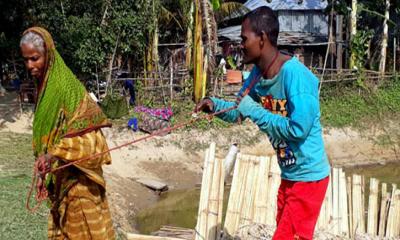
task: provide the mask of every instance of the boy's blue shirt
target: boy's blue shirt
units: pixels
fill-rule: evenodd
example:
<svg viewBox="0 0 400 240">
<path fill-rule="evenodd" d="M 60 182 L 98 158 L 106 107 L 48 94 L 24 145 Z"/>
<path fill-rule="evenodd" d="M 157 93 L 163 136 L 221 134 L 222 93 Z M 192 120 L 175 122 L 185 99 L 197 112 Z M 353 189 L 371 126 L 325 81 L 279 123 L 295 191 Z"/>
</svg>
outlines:
<svg viewBox="0 0 400 240">
<path fill-rule="evenodd" d="M 315 181 L 320 180 L 329 175 L 330 167 L 324 147 L 322 136 L 322 130 L 320 122 L 320 111 L 318 91 L 318 79 L 301 63 L 296 58 L 292 58 L 283 64 L 279 73 L 272 79 L 263 79 L 258 68 L 254 67 L 239 93 L 240 95 L 248 87 L 253 79 L 259 80 L 250 91 L 249 94 L 242 99 L 237 109 L 218 116 L 222 119 L 229 122 L 236 122 L 240 115 L 245 118 L 249 118 L 259 126 L 260 130 L 267 134 L 271 143 L 277 154 L 279 164 L 282 172 L 281 177 L 288 180 L 295 181 Z M 215 98 L 211 98 L 214 104 L 214 111 L 219 111 L 233 106 L 236 104 Z"/>
</svg>

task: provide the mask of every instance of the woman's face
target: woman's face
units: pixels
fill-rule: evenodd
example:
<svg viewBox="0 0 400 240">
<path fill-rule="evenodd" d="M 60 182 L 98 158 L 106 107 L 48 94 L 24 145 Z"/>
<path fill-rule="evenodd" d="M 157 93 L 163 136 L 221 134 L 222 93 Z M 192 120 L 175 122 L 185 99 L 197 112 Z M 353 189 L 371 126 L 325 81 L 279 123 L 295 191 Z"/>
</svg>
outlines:
<svg viewBox="0 0 400 240">
<path fill-rule="evenodd" d="M 32 77 L 36 78 L 40 81 L 42 81 L 44 77 L 46 64 L 46 59 L 45 54 L 37 49 L 33 44 L 29 43 L 22 44 L 21 51 L 23 57 L 26 69 L 28 70 Z"/>
</svg>

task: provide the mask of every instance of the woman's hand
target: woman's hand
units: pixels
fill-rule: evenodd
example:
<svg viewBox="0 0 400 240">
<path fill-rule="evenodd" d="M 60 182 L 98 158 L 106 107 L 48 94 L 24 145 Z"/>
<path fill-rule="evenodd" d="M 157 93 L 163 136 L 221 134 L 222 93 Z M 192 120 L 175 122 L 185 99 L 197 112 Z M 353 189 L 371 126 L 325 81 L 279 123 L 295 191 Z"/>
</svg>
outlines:
<svg viewBox="0 0 400 240">
<path fill-rule="evenodd" d="M 37 191 L 36 195 L 36 199 L 39 201 L 46 199 L 48 195 L 48 192 L 45 185 L 45 180 L 46 174 L 50 172 L 53 159 L 53 156 L 50 154 L 46 154 L 39 156 L 36 160 L 35 165 L 35 169 L 38 175 L 36 185 L 36 189 Z"/>
<path fill-rule="evenodd" d="M 44 177 L 45 174 L 51 171 L 51 165 L 53 157 L 51 154 L 47 153 L 47 154 L 42 155 L 38 157 L 35 163 L 35 167 L 38 173 L 39 174 Z"/>
</svg>

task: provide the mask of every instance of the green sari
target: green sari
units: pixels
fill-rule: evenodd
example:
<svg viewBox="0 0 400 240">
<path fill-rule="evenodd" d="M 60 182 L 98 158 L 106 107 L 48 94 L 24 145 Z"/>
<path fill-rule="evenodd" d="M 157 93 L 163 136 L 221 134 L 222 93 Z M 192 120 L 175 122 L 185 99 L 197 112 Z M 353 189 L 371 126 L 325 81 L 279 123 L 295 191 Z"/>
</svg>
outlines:
<svg viewBox="0 0 400 240">
<path fill-rule="evenodd" d="M 34 120 L 33 123 L 33 145 L 34 153 L 36 157 L 47 153 L 47 150 L 59 142 L 60 138 L 67 137 L 78 136 L 90 131 L 105 127 L 110 125 L 106 117 L 98 106 L 88 95 L 83 85 L 66 65 L 61 57 L 55 48 L 53 40 L 49 32 L 41 27 L 34 27 L 23 32 L 33 32 L 38 34 L 44 39 L 46 55 L 46 69 L 45 76 L 42 81 L 37 83 L 38 93 Z"/>
</svg>

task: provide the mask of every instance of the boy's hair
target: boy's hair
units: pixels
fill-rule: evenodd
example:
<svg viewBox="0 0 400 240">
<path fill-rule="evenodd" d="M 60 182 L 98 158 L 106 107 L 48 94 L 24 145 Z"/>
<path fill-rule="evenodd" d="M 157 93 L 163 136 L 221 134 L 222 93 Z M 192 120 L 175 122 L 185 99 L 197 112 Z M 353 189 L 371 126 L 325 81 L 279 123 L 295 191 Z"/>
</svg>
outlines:
<svg viewBox="0 0 400 240">
<path fill-rule="evenodd" d="M 277 47 L 277 43 L 279 31 L 279 22 L 278 18 L 270 7 L 266 6 L 262 6 L 250 12 L 245 15 L 242 21 L 243 23 L 247 18 L 249 21 L 252 29 L 256 34 L 261 35 L 264 30 L 270 42 L 273 46 Z"/>
</svg>

